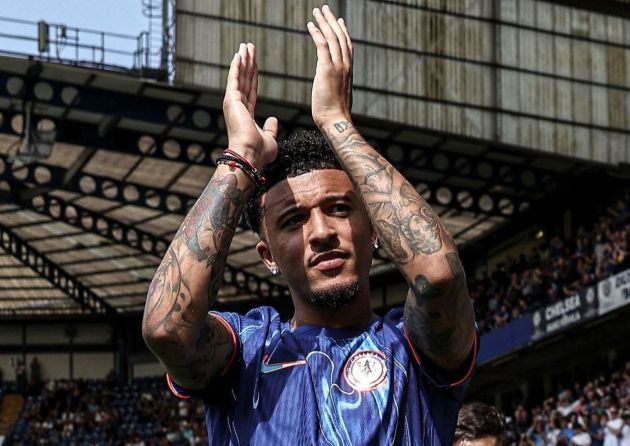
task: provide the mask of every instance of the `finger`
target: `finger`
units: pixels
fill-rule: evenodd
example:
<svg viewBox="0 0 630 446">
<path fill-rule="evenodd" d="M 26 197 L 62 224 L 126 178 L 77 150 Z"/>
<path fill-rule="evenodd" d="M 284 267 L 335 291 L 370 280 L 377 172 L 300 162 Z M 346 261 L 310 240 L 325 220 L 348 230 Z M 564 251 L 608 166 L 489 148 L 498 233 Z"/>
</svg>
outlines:
<svg viewBox="0 0 630 446">
<path fill-rule="evenodd" d="M 247 98 L 248 109 L 253 118 L 254 115 L 257 98 L 258 76 L 258 68 L 256 62 L 253 65 L 252 81 L 250 90 L 249 94 Z"/>
<path fill-rule="evenodd" d="M 354 53 L 352 42 L 344 20 L 343 18 L 339 18 L 338 21 L 340 28 L 344 34 L 346 38 L 346 43 L 349 51 L 350 57 L 350 62 L 352 65 L 353 61 L 353 57 Z"/>
<path fill-rule="evenodd" d="M 350 63 L 350 54 L 346 40 L 346 34 L 342 30 L 335 16 L 328 5 L 324 5 L 321 10 L 322 13 L 328 24 L 334 33 L 335 34 L 342 58 L 343 63 L 349 65 Z"/>
<path fill-rule="evenodd" d="M 231 62 L 227 78 L 226 93 L 231 92 L 238 90 L 239 84 L 239 75 L 240 57 L 239 52 L 235 53 Z"/>
<path fill-rule="evenodd" d="M 325 38 L 321 32 L 313 22 L 307 22 L 307 28 L 316 47 L 318 61 L 327 62 L 332 62 L 330 52 Z"/>
<path fill-rule="evenodd" d="M 246 83 L 245 75 L 247 71 L 247 48 L 243 42 L 238 47 L 238 52 L 240 63 L 238 67 L 239 69 L 238 81 L 239 85 L 238 86 L 241 93 L 245 91 L 245 81 Z"/>
<path fill-rule="evenodd" d="M 317 26 L 325 38 L 330 54 L 331 60 L 335 63 L 342 61 L 342 56 L 338 38 L 319 8 L 315 8 L 313 11 L 313 15 L 316 21 Z"/>
<path fill-rule="evenodd" d="M 268 117 L 263 126 L 263 131 L 273 137 L 274 140 L 278 139 L 277 138 L 278 132 L 278 128 L 279 126 L 277 118 L 273 117 Z"/>
<path fill-rule="evenodd" d="M 352 96 L 353 74 L 353 61 L 354 51 L 351 39 L 344 20 L 343 18 L 339 18 L 338 22 L 341 29 L 344 33 L 346 37 L 346 42 L 348 47 L 350 58 L 350 73 L 348 87 L 349 107 L 350 111 L 352 108 L 353 94 Z"/>
<path fill-rule="evenodd" d="M 254 76 L 257 69 L 255 58 L 255 46 L 251 43 L 247 43 L 247 49 L 249 58 L 248 59 L 249 62 L 248 67 L 247 78 L 249 83 L 248 85 L 248 89 L 246 92 L 247 97 L 249 97 L 253 88 Z"/>
<path fill-rule="evenodd" d="M 251 77 L 250 73 L 251 59 L 248 47 L 248 44 L 242 43 L 240 47 L 240 52 L 243 63 L 242 69 L 243 71 L 243 82 L 241 86 L 242 92 L 244 96 L 245 100 L 251 87 Z"/>
</svg>

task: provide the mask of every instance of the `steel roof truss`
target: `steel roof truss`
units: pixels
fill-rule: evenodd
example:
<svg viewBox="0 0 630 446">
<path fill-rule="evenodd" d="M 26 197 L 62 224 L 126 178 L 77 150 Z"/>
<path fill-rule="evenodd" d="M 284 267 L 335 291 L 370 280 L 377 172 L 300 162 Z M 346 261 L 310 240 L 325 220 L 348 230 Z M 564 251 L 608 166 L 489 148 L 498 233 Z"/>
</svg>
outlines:
<svg viewBox="0 0 630 446">
<path fill-rule="evenodd" d="M 105 301 L 99 297 L 65 271 L 19 237 L 14 231 L 0 223 L 0 243 L 3 249 L 10 253 L 24 264 L 29 267 L 41 277 L 47 280 L 55 287 L 61 290 L 78 303 L 84 308 L 89 310 L 95 314 L 100 314 L 115 318 L 116 314 L 115 310 Z"/>
</svg>

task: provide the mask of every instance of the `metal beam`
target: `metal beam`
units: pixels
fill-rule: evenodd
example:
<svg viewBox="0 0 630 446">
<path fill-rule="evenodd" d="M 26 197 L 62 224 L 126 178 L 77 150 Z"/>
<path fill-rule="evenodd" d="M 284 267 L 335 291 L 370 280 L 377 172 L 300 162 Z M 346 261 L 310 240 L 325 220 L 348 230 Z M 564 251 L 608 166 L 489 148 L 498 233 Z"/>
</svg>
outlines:
<svg viewBox="0 0 630 446">
<path fill-rule="evenodd" d="M 36 79 L 41 89 L 45 89 L 49 93 L 37 96 L 38 102 L 50 108 L 64 109 L 71 105 L 74 110 L 89 113 L 96 114 L 116 120 L 121 119 L 140 125 L 171 127 L 194 132 L 218 130 L 222 111 L 194 104 L 200 91 L 180 87 L 176 89 L 165 84 L 151 83 L 129 78 L 125 79 L 129 88 L 128 93 L 114 89 L 96 88 L 89 84 L 73 83 L 49 78 L 43 79 Z M 39 73 L 45 65 L 40 61 L 23 62 L 12 57 L 13 72 L 0 70 L 0 96 L 20 100 L 26 98 L 31 99 L 32 92 L 26 88 L 9 90 L 9 79 L 13 85 L 21 83 L 26 86 L 30 72 Z M 68 72 L 76 71 L 69 67 L 57 67 L 62 77 L 64 70 Z M 100 77 L 100 83 L 107 86 L 108 77 Z"/>
<path fill-rule="evenodd" d="M 138 250 L 144 253 L 154 255 L 160 258 L 164 256 L 171 241 L 122 223 L 103 214 L 88 209 L 76 204 L 69 204 L 60 198 L 44 195 L 32 200 L 21 200 L 16 196 L 16 204 L 31 209 L 55 219 L 104 237 L 110 240 Z M 259 296 L 264 299 L 273 299 L 288 295 L 287 288 L 232 265 L 226 264 L 223 280 L 224 284 L 231 285 L 245 293 Z M 11 179 L 12 190 L 16 190 L 19 184 Z"/>
<path fill-rule="evenodd" d="M 24 264 L 32 269 L 38 276 L 47 280 L 56 288 L 62 291 L 91 313 L 102 315 L 113 321 L 118 317 L 117 313 L 107 302 L 98 296 L 68 273 L 18 236 L 13 230 L 0 223 L 0 244 L 5 251 L 10 253 Z"/>
<path fill-rule="evenodd" d="M 184 216 L 197 199 L 188 195 L 85 173 L 76 173 L 68 183 L 63 180 L 69 175 L 66 169 L 33 162 L 19 168 L 20 174 L 18 180 L 15 170 L 8 168 L 8 157 L 0 154 L 0 160 L 5 162 L 5 169 L 0 171 L 0 179 L 16 182 L 22 181 L 38 185 L 37 189 L 23 189 L 20 193 L 22 199 L 28 199 L 53 189 L 59 189 L 97 197 L 127 205 L 134 205 Z M 439 168 L 441 175 L 461 175 L 461 165 L 466 157 L 451 157 L 443 153 L 439 160 L 427 161 L 414 158 L 415 150 L 410 148 L 396 164 L 402 173 L 419 188 L 428 203 L 479 214 L 500 216 L 504 217 L 519 214 L 523 208 L 532 199 L 488 190 L 478 190 L 451 185 L 443 181 L 432 181 L 423 175 L 423 171 L 413 167 L 414 163 L 428 164 L 427 169 L 432 170 L 439 169 L 430 166 L 435 164 L 444 165 L 445 169 Z M 488 161 L 484 165 L 488 170 L 488 178 L 484 181 L 493 181 L 493 174 L 499 180 L 505 181 L 504 169 L 499 165 L 494 166 Z M 545 186 L 544 181 L 532 173 L 531 184 L 535 184 L 537 188 Z M 520 181 L 516 181 L 509 186 L 519 190 L 526 187 Z M 245 222 L 239 222 L 240 227 L 247 229 Z M 472 166 L 479 164 L 469 160 Z"/>
<path fill-rule="evenodd" d="M 615 17 L 619 17 L 630 18 L 630 4 L 626 1 L 604 0 L 543 0 L 546 2 L 556 3 L 574 9 L 581 9 L 608 15 Z"/>
</svg>

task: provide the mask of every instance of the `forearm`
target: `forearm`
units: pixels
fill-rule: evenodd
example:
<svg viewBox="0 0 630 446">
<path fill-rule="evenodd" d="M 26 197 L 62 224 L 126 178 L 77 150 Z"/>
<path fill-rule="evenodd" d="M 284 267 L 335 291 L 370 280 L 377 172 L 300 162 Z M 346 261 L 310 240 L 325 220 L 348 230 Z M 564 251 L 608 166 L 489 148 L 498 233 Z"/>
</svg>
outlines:
<svg viewBox="0 0 630 446">
<path fill-rule="evenodd" d="M 206 374 L 213 374 L 217 371 L 207 367 L 215 361 L 218 367 L 224 363 L 224 358 L 215 358 L 214 355 L 224 355 L 218 347 L 226 341 L 221 325 L 206 318 L 207 314 L 218 293 L 230 244 L 245 203 L 252 191 L 251 180 L 239 170 L 232 172 L 225 166 L 218 166 L 211 180 L 182 223 L 156 273 L 150 286 L 143 319 L 143 335 L 149 347 L 171 372 L 188 370 L 187 375 L 191 377 Z"/>
<path fill-rule="evenodd" d="M 400 173 L 363 139 L 348 120 L 335 120 L 321 128 L 362 198 L 382 247 L 392 262 L 396 264 L 410 285 L 410 291 L 405 307 L 405 325 L 413 343 L 439 365 L 447 369 L 451 369 L 461 365 L 470 350 L 474 334 L 474 314 L 466 288 L 465 275 L 452 237 L 435 212 Z"/>
</svg>

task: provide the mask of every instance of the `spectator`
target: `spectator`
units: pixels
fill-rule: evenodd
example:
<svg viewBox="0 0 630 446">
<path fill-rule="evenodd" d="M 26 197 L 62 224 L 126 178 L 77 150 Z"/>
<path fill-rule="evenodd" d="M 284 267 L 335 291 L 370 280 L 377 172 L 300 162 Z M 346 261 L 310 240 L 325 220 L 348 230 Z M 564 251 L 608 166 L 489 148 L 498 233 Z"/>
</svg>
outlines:
<svg viewBox="0 0 630 446">
<path fill-rule="evenodd" d="M 592 405 L 592 411 L 588 428 L 590 433 L 592 442 L 592 446 L 603 446 L 604 432 L 603 428 L 601 424 L 601 416 L 597 412 L 595 405 Z M 596 400 L 599 402 L 599 399 Z"/>
<path fill-rule="evenodd" d="M 527 433 L 527 437 L 532 441 L 535 446 L 546 446 L 546 438 L 545 427 L 541 416 L 537 416 L 535 421 L 533 425 L 528 429 Z"/>
<path fill-rule="evenodd" d="M 566 417 L 561 418 L 561 430 L 562 444 L 568 445 L 575 434 L 575 430 L 574 430 L 569 416 L 564 416 Z"/>
<path fill-rule="evenodd" d="M 604 439 L 604 446 L 620 446 L 621 431 L 624 423 L 623 419 L 619 415 L 618 407 L 612 406 L 609 411 L 609 419 L 605 426 L 604 430 L 605 434 Z"/>
<path fill-rule="evenodd" d="M 622 414 L 622 418 L 624 422 L 621 431 L 620 446 L 630 446 L 630 411 L 624 411 Z"/>
<path fill-rule="evenodd" d="M 591 446 L 592 442 L 590 434 L 582 424 L 578 422 L 574 426 L 575 435 L 571 438 L 570 445 L 573 446 Z"/>
<path fill-rule="evenodd" d="M 560 419 L 555 413 L 551 418 L 550 424 L 546 426 L 546 446 L 555 446 L 559 443 L 559 439 L 562 433 Z"/>
<path fill-rule="evenodd" d="M 465 403 L 459 411 L 453 446 L 507 446 L 506 425 L 504 416 L 495 407 L 479 402 Z"/>
<path fill-rule="evenodd" d="M 23 360 L 19 359 L 16 364 L 15 370 L 16 380 L 16 385 L 18 393 L 25 393 L 27 388 L 27 373 L 24 364 Z"/>
<path fill-rule="evenodd" d="M 41 385 L 41 365 L 36 355 L 32 360 L 30 364 L 30 386 L 37 388 Z"/>
</svg>

